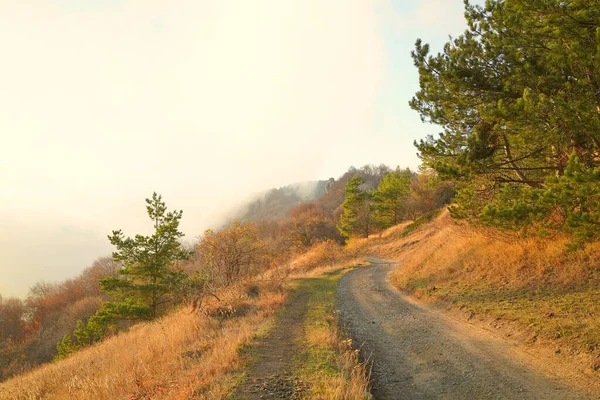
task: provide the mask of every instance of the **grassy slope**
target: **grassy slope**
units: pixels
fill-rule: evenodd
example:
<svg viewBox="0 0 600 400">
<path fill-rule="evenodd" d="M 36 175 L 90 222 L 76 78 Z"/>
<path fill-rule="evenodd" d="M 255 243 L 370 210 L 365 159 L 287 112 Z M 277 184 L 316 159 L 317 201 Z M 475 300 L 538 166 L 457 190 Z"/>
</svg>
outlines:
<svg viewBox="0 0 600 400">
<path fill-rule="evenodd" d="M 139 324 L 127 332 L 108 339 L 97 345 L 83 350 L 66 359 L 46 365 L 0 384 L 0 399 L 52 398 L 61 399 L 85 399 L 208 398 L 221 398 L 239 379 L 242 361 L 239 355 L 240 347 L 268 328 L 273 312 L 285 300 L 285 293 L 267 284 L 262 284 L 259 297 L 249 296 L 243 287 L 221 293 L 222 303 L 214 301 L 208 306 L 206 314 L 182 310 L 150 323 Z"/>
<path fill-rule="evenodd" d="M 454 224 L 445 212 L 430 222 L 400 225 L 367 240 L 357 240 L 348 245 L 350 255 L 370 254 L 403 261 L 393 276 L 394 283 L 401 288 L 420 297 L 496 318 L 498 322 L 511 321 L 530 334 L 529 340 L 533 342 L 545 339 L 565 353 L 580 353 L 592 369 L 600 369 L 600 242 L 574 253 L 565 253 L 566 238 L 539 241 L 531 239 L 510 243 L 490 238 L 490 232 L 479 232 Z M 285 301 L 286 294 L 273 283 L 262 282 L 258 298 L 243 286 L 220 295 L 223 301 L 210 303 L 207 314 L 190 314 L 186 309 L 152 323 L 138 325 L 131 330 L 59 362 L 50 364 L 0 384 L 0 399 L 44 397 L 78 399 L 151 398 L 222 398 L 244 375 L 244 358 L 239 351 L 257 335 L 265 334 L 272 322 L 272 314 Z M 303 352 L 299 355 L 298 374 L 312 383 L 315 396 L 335 398 L 326 386 L 340 383 L 360 394 L 364 379 L 349 372 L 356 366 L 356 359 L 342 340 L 332 319 L 336 274 L 317 278 L 311 288 L 311 300 L 304 326 Z M 315 271 L 316 264 L 339 262 L 344 256 L 331 257 L 335 250 L 322 245 L 293 264 L 296 271 L 307 271 L 312 278 L 335 268 L 331 265 Z"/>
<path fill-rule="evenodd" d="M 42 366 L 25 374 L 0 383 L 0 399 L 52 398 L 57 399 L 163 399 L 223 399 L 244 376 L 246 365 L 245 351 L 257 336 L 267 334 L 274 321 L 274 313 L 284 302 L 288 293 L 280 284 L 284 276 L 291 280 L 317 276 L 340 267 L 328 264 L 332 261 L 328 246 L 317 246 L 313 251 L 304 255 L 295 262 L 292 270 L 274 270 L 269 278 L 225 290 L 219 294 L 221 302 L 211 299 L 202 313 L 190 313 L 188 307 L 150 323 L 139 324 L 128 331 L 108 339 L 101 343 L 76 353 L 66 359 Z M 336 365 L 353 369 L 358 361 L 341 342 L 326 313 L 311 313 L 307 331 L 309 337 L 324 324 L 329 328 L 326 354 Z M 321 375 L 323 385 L 333 384 L 343 391 L 365 388 L 368 381 L 362 376 L 347 373 L 343 370 L 342 375 L 352 379 L 340 380 L 340 374 Z M 319 304 L 323 304 L 328 313 L 332 309 L 332 278 L 324 278 L 328 283 L 324 299 L 320 290 L 314 292 Z M 341 261 L 346 256 L 337 253 L 336 261 Z"/>
<path fill-rule="evenodd" d="M 416 227 L 410 225 L 393 228 L 381 236 L 351 244 L 357 253 L 369 253 L 384 258 L 399 259 L 402 263 L 392 276 L 393 283 L 402 289 L 419 297 L 443 304 L 451 304 L 471 314 L 493 317 L 497 326 L 507 322 L 517 326 L 530 343 L 543 341 L 555 347 L 557 353 L 577 355 L 594 371 L 600 368 L 600 243 L 593 244 L 580 251 L 570 253 L 566 251 L 567 239 L 562 237 L 542 240 L 531 239 L 510 241 L 493 238 L 499 233 L 491 231 L 477 231 L 454 223 L 445 212 L 431 221 Z"/>
</svg>

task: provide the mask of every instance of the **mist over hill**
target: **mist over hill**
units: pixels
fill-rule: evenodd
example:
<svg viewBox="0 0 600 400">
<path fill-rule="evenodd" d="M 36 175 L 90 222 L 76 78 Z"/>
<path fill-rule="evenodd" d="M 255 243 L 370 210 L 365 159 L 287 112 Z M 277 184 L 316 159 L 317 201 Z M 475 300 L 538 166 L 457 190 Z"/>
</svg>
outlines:
<svg viewBox="0 0 600 400">
<path fill-rule="evenodd" d="M 274 188 L 258 195 L 236 212 L 235 217 L 247 221 L 263 221 L 276 219 L 284 217 L 295 207 L 304 202 L 312 201 L 319 198 L 326 193 L 327 180 L 318 180 L 291 184 L 278 188 Z"/>
<path fill-rule="evenodd" d="M 363 179 L 362 190 L 372 190 L 376 188 L 384 174 L 392 170 L 384 164 L 378 166 L 372 165 L 366 165 L 360 168 L 351 167 L 337 179 L 332 177 L 327 180 L 310 181 L 295 183 L 272 189 L 257 195 L 233 214 L 233 219 L 240 219 L 246 221 L 267 221 L 282 218 L 288 215 L 293 208 L 303 203 L 314 202 L 318 204 L 330 213 L 334 213 L 343 202 L 346 183 L 353 175 L 359 175 Z"/>
</svg>

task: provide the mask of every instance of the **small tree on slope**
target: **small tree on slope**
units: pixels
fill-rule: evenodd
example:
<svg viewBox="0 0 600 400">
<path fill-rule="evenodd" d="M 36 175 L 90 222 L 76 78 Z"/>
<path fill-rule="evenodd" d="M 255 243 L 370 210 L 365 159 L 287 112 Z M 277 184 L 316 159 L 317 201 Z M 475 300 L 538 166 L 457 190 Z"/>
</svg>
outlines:
<svg viewBox="0 0 600 400">
<path fill-rule="evenodd" d="M 113 254 L 114 261 L 121 262 L 123 266 L 119 272 L 121 276 L 104 278 L 101 282 L 102 289 L 110 294 L 111 300 L 108 305 L 115 316 L 122 319 L 154 319 L 178 298 L 178 287 L 182 285 L 186 278 L 184 273 L 174 268 L 180 260 L 188 259 L 188 252 L 182 248 L 179 240 L 184 235 L 178 230 L 183 211 L 167 212 L 167 208 L 160 195 L 154 193 L 151 199 L 146 199 L 148 215 L 154 223 L 154 233 L 149 236 L 137 235 L 133 238 L 125 237 L 121 230 L 114 231 L 109 237 L 110 242 L 118 249 Z"/>
<path fill-rule="evenodd" d="M 401 222 L 406 217 L 405 207 L 405 203 L 410 193 L 410 187 L 413 175 L 409 169 L 401 170 L 397 169 L 384 175 L 373 196 L 375 213 L 375 220 L 380 228 L 388 228 Z"/>
<path fill-rule="evenodd" d="M 57 359 L 63 358 L 83 347 L 102 340 L 107 331 L 116 329 L 115 320 L 152 320 L 171 305 L 180 300 L 190 286 L 190 282 L 184 273 L 174 268 L 178 262 L 187 258 L 189 253 L 181 247 L 179 240 L 183 235 L 178 229 L 182 211 L 167 212 L 166 206 L 160 195 L 154 193 L 151 199 L 146 199 L 148 216 L 154 221 L 154 233 L 150 236 L 137 235 L 133 238 L 125 238 L 121 230 L 115 231 L 109 237 L 110 242 L 118 249 L 113 254 L 113 259 L 124 266 L 118 271 L 119 275 L 103 278 L 100 282 L 101 288 L 109 294 L 110 300 L 104 303 L 100 309 L 85 322 L 79 320 L 73 333 L 76 343 L 68 333 L 57 345 Z"/>
</svg>

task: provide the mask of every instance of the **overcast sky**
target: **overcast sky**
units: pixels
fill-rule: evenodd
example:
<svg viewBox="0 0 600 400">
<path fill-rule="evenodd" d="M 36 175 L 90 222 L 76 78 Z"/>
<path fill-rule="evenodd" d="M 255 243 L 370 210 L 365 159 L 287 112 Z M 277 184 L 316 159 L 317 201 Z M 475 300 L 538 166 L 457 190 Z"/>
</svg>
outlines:
<svg viewBox="0 0 600 400">
<path fill-rule="evenodd" d="M 419 162 L 412 141 L 439 129 L 421 123 L 417 114 L 406 105 L 418 87 L 418 77 L 409 54 L 418 36 L 439 49 L 448 36 L 464 31 L 463 0 L 271 0 L 177 0 L 0 0 L 0 294 L 24 296 L 29 286 L 40 280 L 55 281 L 74 276 L 99 256 L 110 254 L 111 248 L 105 236 L 113 229 L 123 229 L 127 235 L 149 231 L 143 200 L 154 191 L 161 193 L 170 208 L 184 209 L 182 228 L 190 241 L 253 193 L 294 182 L 338 177 L 349 167 L 371 163 L 416 168 Z"/>
</svg>

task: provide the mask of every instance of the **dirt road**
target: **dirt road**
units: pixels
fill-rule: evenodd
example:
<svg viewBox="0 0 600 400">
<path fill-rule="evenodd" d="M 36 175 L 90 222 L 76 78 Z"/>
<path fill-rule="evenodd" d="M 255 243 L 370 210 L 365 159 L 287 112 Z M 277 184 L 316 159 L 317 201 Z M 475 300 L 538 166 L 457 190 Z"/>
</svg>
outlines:
<svg viewBox="0 0 600 400">
<path fill-rule="evenodd" d="M 376 399 L 571 399 L 591 398 L 574 391 L 540 365 L 540 360 L 534 360 L 515 345 L 479 327 L 453 319 L 430 307 L 416 302 L 404 296 L 388 284 L 387 275 L 395 266 L 384 261 L 373 259 L 375 266 L 360 268 L 347 274 L 339 282 L 337 298 L 342 322 L 352 335 L 354 342 L 373 363 L 373 394 Z"/>
<path fill-rule="evenodd" d="M 261 338 L 255 346 L 253 355 L 254 361 L 251 366 L 247 378 L 227 399 L 232 400 L 279 399 L 297 399 L 302 398 L 307 385 L 295 379 L 292 370 L 293 360 L 298 351 L 298 337 L 302 331 L 302 323 L 306 313 L 309 296 L 307 288 L 310 280 L 302 281 L 297 290 L 293 292 L 279 314 L 274 327 L 267 336 Z"/>
</svg>

